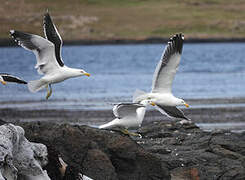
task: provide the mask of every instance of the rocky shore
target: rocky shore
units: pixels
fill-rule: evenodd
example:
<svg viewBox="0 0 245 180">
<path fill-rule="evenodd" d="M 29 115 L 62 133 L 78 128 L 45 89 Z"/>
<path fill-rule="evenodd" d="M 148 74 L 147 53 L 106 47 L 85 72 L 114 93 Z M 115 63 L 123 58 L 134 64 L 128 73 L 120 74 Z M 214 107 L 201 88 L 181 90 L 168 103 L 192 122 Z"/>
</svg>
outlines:
<svg viewBox="0 0 245 180">
<path fill-rule="evenodd" d="M 138 179 L 142 180 L 155 179 L 161 179 L 186 180 L 193 179 L 197 180 L 202 179 L 245 179 L 245 133 L 236 134 L 226 130 L 220 130 L 209 132 L 205 132 L 199 128 L 194 123 L 182 124 L 175 122 L 167 123 L 162 120 L 157 122 L 151 122 L 138 131 L 144 138 L 129 137 L 118 132 L 102 130 L 86 126 L 82 126 L 65 124 L 58 124 L 46 122 L 32 122 L 18 123 L 25 131 L 25 135 L 29 141 L 36 142 L 44 144 L 48 147 L 55 147 L 60 153 L 65 162 L 75 167 L 79 168 L 82 173 L 94 179 L 110 179 L 114 180 Z M 49 175 L 50 167 L 45 167 Z"/>
</svg>

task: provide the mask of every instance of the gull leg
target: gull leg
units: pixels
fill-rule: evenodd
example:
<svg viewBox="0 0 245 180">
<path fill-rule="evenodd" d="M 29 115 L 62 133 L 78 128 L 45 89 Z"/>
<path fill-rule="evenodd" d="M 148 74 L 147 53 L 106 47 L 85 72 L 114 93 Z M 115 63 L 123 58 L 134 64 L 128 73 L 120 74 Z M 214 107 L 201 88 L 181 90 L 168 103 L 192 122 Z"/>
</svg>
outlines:
<svg viewBox="0 0 245 180">
<path fill-rule="evenodd" d="M 52 88 L 50 84 L 47 84 L 46 86 L 47 92 L 46 99 L 49 100 L 47 99 L 51 96 L 52 92 Z"/>
<path fill-rule="evenodd" d="M 142 138 L 142 136 L 140 134 L 131 132 L 126 129 L 127 128 L 122 128 L 121 131 L 122 133 L 130 136 L 138 136 L 136 137 Z"/>
</svg>

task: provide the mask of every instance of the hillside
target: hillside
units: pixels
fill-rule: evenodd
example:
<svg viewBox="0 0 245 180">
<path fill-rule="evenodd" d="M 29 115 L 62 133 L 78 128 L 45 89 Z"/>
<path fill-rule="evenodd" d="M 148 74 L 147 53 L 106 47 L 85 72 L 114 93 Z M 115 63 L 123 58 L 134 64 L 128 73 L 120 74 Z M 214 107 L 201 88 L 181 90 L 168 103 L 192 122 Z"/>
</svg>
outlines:
<svg viewBox="0 0 245 180">
<path fill-rule="evenodd" d="M 228 1 L 220 0 L 74 0 L 70 1 L 64 0 L 54 0 L 50 1 L 46 0 L 2 0 L 0 8 L 1 17 L 0 36 L 1 39 L 9 38 L 8 33 L 10 29 L 14 29 L 43 35 L 42 28 L 42 18 L 47 9 L 48 9 L 58 29 L 64 40 L 97 40 L 120 39 L 143 39 L 151 37 L 168 37 L 172 34 L 178 32 L 183 32 L 187 38 L 240 38 L 245 37 L 245 0 L 239 0 Z"/>
</svg>

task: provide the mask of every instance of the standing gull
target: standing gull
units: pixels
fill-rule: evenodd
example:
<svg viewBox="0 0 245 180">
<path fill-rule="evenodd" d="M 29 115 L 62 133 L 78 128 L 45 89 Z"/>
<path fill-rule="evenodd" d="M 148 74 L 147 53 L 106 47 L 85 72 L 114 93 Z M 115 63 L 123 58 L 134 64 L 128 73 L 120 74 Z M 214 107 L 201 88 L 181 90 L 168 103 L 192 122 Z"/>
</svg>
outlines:
<svg viewBox="0 0 245 180">
<path fill-rule="evenodd" d="M 0 82 L 4 85 L 6 85 L 7 82 L 12 82 L 22 84 L 27 84 L 27 82 L 23 80 L 18 77 L 5 73 L 0 73 Z"/>
<path fill-rule="evenodd" d="M 181 110 L 176 107 L 177 106 L 185 105 L 186 107 L 190 107 L 183 99 L 177 98 L 172 94 L 172 84 L 179 65 L 182 52 L 184 37 L 182 34 L 176 34 L 170 39 L 166 48 L 165 49 L 160 61 L 157 66 L 153 77 L 152 88 L 151 92 L 147 93 L 137 90 L 134 95 L 134 102 L 140 103 L 143 100 L 148 99 L 151 105 L 155 106 L 160 112 L 170 117 L 178 118 L 182 118 L 188 120 L 189 120 L 184 114 Z"/>
<path fill-rule="evenodd" d="M 70 78 L 75 77 L 86 75 L 86 76 L 90 76 L 90 74 L 86 72 L 82 69 L 78 69 L 72 68 L 66 66 L 61 58 L 61 54 L 62 40 L 56 28 L 51 19 L 50 15 L 47 12 L 44 17 L 44 31 L 46 39 L 40 36 L 21 32 L 20 31 L 10 30 L 10 34 L 19 45 L 26 49 L 32 51 L 36 55 L 37 63 L 35 67 L 39 74 L 45 74 L 41 79 L 28 82 L 28 87 L 31 92 L 36 92 L 46 87 L 47 89 L 47 93 L 46 100 L 51 96 L 52 92 L 51 84 L 58 83 Z"/>
<path fill-rule="evenodd" d="M 140 135 L 136 133 L 132 133 L 127 130 L 130 128 L 137 128 L 141 127 L 142 122 L 145 114 L 146 106 L 148 102 L 148 100 L 142 100 L 140 104 L 138 103 L 122 103 L 118 104 L 113 107 L 113 113 L 116 118 L 110 122 L 107 123 L 103 125 L 99 126 L 99 129 L 107 129 L 120 128 L 121 132 L 122 132 L 125 134 L 136 136 L 140 136 L 141 137 Z"/>
</svg>

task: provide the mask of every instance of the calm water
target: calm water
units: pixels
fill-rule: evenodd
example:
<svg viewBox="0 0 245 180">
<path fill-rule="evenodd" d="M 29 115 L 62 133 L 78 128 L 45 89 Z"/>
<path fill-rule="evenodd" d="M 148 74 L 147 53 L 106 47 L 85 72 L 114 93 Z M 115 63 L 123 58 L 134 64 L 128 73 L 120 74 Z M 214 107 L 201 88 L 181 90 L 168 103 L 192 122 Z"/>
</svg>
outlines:
<svg viewBox="0 0 245 180">
<path fill-rule="evenodd" d="M 90 105 L 99 104 L 103 106 L 107 104 L 123 101 L 130 101 L 135 90 L 139 89 L 150 92 L 153 73 L 165 46 L 161 44 L 155 44 L 153 45 L 115 45 L 93 46 L 67 46 L 63 47 L 63 59 L 68 66 L 78 68 L 84 68 L 87 72 L 91 73 L 91 77 L 80 77 L 68 80 L 59 84 L 53 85 L 53 93 L 49 101 L 55 102 L 59 101 L 81 105 Z M 184 44 L 184 48 L 180 66 L 174 82 L 173 91 L 175 95 L 186 99 L 207 98 L 245 97 L 245 43 L 208 43 L 206 44 Z M 34 68 L 36 62 L 35 57 L 32 53 L 21 48 L 1 48 L 0 53 L 1 61 L 0 72 L 5 72 L 20 76 L 28 81 L 36 79 L 40 77 Z M 8 84 L 8 86 L 0 86 L 0 102 L 17 101 L 45 100 L 46 91 L 43 91 L 33 94 L 28 91 L 27 87 L 14 84 Z"/>
</svg>

